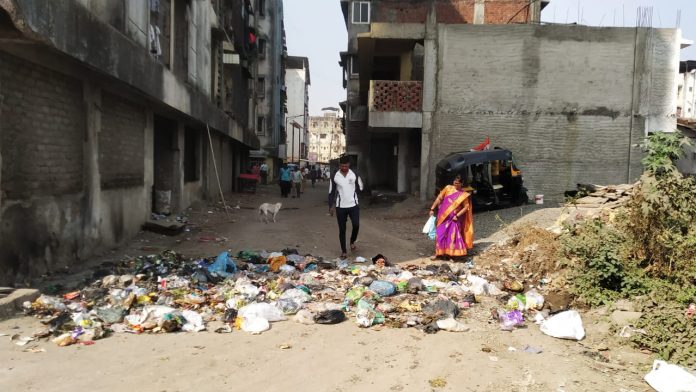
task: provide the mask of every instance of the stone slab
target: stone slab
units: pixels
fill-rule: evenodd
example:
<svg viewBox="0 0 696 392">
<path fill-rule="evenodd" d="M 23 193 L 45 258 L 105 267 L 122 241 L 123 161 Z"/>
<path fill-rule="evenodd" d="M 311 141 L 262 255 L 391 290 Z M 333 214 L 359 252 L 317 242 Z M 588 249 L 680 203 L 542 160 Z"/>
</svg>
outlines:
<svg viewBox="0 0 696 392">
<path fill-rule="evenodd" d="M 0 320 L 10 318 L 17 314 L 22 308 L 23 302 L 36 300 L 41 295 L 38 289 L 17 289 L 6 297 L 0 299 Z"/>
</svg>

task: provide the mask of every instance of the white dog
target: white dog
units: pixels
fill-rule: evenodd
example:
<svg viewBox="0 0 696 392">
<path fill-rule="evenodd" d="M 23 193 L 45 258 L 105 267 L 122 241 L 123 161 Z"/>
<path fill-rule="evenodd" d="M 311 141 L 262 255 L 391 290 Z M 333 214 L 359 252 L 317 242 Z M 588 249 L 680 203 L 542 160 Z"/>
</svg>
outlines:
<svg viewBox="0 0 696 392">
<path fill-rule="evenodd" d="M 262 203 L 259 208 L 259 218 L 263 220 L 267 223 L 269 222 L 269 215 L 272 215 L 273 222 L 276 223 L 276 216 L 282 207 L 282 203 L 268 204 L 270 203 Z"/>
</svg>

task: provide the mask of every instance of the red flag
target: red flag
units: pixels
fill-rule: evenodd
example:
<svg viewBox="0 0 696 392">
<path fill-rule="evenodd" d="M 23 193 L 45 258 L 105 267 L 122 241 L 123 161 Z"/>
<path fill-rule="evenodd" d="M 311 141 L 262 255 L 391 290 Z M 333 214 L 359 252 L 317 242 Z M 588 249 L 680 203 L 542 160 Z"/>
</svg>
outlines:
<svg viewBox="0 0 696 392">
<path fill-rule="evenodd" d="M 490 138 L 487 136 L 486 140 L 477 146 L 473 148 L 472 147 L 472 151 L 481 151 L 490 149 Z"/>
</svg>

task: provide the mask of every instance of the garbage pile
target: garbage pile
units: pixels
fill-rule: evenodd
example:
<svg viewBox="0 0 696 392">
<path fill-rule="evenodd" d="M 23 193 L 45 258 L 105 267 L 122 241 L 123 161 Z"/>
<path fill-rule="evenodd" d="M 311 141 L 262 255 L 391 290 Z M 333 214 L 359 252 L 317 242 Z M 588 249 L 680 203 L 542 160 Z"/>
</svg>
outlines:
<svg viewBox="0 0 696 392">
<path fill-rule="evenodd" d="M 344 260 L 327 261 L 309 255 L 301 257 L 296 250 L 287 249 L 276 253 L 242 251 L 234 259 L 225 251 L 216 258 L 186 260 L 179 254 L 169 251 L 124 262 L 105 271 L 88 286 L 60 297 L 43 295 L 33 302 L 23 304 L 27 313 L 41 318 L 45 327 L 35 333 L 34 337 L 52 337 L 57 345 L 88 344 L 114 333 L 137 333 L 198 332 L 207 329 L 212 322 L 217 322 L 215 332 L 224 333 L 240 330 L 255 334 L 267 331 L 272 323 L 290 319 L 301 324 L 335 324 L 351 320 L 360 327 L 416 328 L 430 334 L 440 331 L 465 332 L 469 327 L 461 321 L 466 311 L 480 301 L 482 296 L 503 296 L 507 293 L 482 278 L 468 274 L 466 268 L 448 264 L 421 266 L 410 265 L 402 267 L 391 266 L 384 256 L 378 255 L 370 262 L 362 257 L 351 263 Z M 525 315 L 542 307 L 544 299 L 536 290 L 514 296 L 495 314 L 502 329 L 510 330 L 524 323 Z"/>
</svg>

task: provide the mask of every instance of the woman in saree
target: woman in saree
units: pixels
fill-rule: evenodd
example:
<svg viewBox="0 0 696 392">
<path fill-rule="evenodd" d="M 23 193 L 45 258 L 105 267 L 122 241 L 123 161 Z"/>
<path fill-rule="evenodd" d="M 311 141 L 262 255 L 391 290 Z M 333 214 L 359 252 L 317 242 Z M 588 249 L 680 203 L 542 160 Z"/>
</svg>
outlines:
<svg viewBox="0 0 696 392">
<path fill-rule="evenodd" d="M 446 186 L 440 193 L 432 205 L 429 214 L 433 216 L 436 208 L 439 206 L 436 223 L 436 237 L 435 254 L 430 258 L 434 260 L 441 256 L 458 257 L 467 255 L 467 250 L 473 248 L 473 225 L 472 206 L 470 193 L 464 190 L 461 175 L 454 178 L 453 185 Z"/>
</svg>

